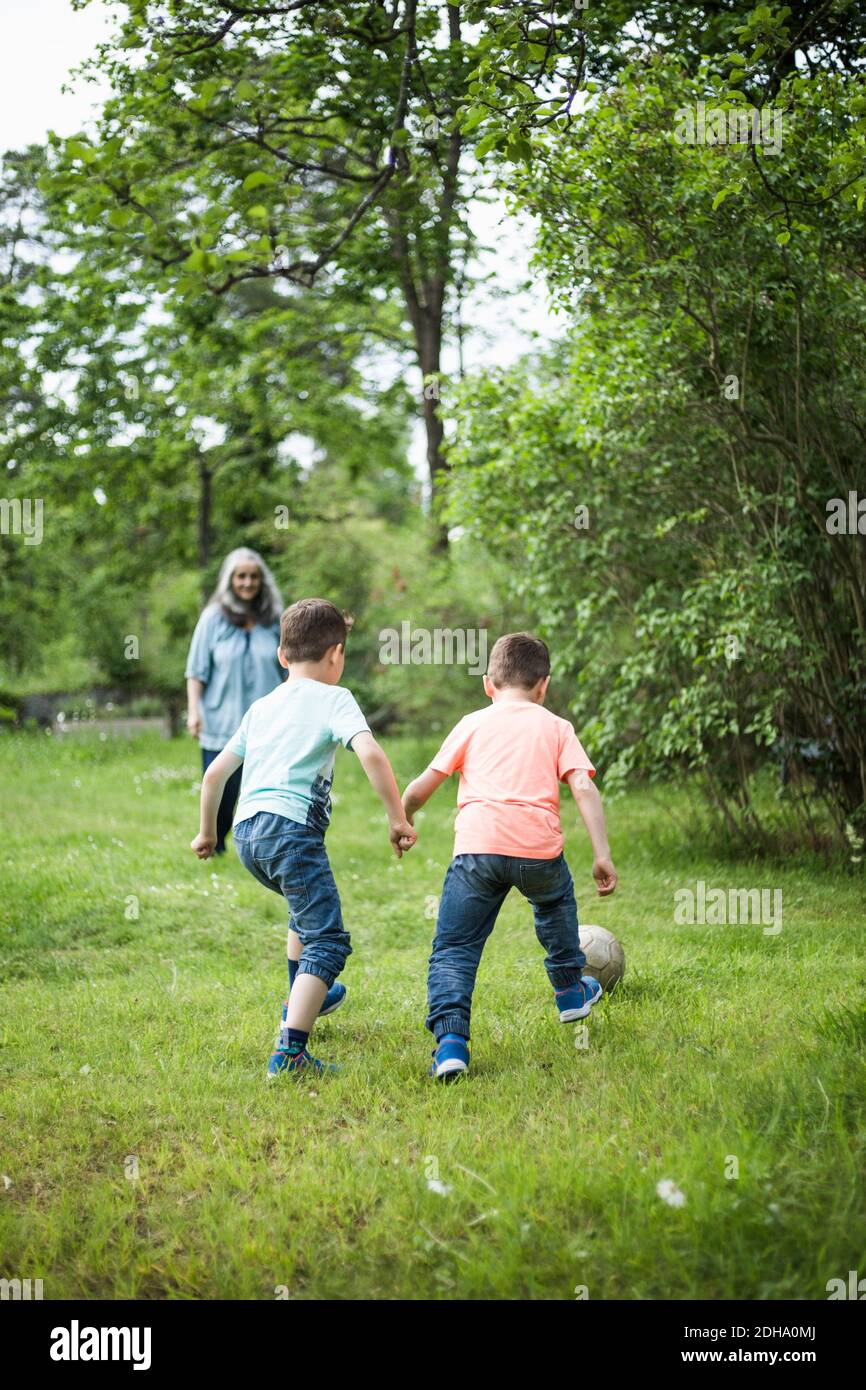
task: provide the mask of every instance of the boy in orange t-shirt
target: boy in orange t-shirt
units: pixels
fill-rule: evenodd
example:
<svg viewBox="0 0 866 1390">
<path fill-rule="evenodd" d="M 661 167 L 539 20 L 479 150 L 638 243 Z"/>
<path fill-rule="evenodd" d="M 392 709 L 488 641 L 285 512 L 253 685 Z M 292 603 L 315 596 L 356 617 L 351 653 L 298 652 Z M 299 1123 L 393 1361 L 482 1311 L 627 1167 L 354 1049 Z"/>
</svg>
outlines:
<svg viewBox="0 0 866 1390">
<path fill-rule="evenodd" d="M 524 632 L 501 636 L 492 649 L 483 688 L 493 704 L 464 717 L 449 734 L 429 766 L 403 793 L 403 807 L 409 822 L 446 778 L 460 771 L 454 853 L 443 887 L 428 974 L 428 1026 L 437 1043 L 430 1075 L 443 1080 L 468 1070 L 471 1000 L 481 953 L 511 886 L 517 887 L 533 905 L 536 935 L 547 952 L 545 962 L 562 1022 L 586 1017 L 603 992 L 599 981 L 581 974 L 586 961 L 580 945 L 572 877 L 565 860 L 559 810 L 559 782 L 569 785 L 590 838 L 594 854 L 593 874 L 600 896 L 611 895 L 618 879 L 610 857 L 601 798 L 591 779 L 596 772 L 577 738 L 572 725 L 543 708 L 551 671 L 546 644 Z"/>
</svg>

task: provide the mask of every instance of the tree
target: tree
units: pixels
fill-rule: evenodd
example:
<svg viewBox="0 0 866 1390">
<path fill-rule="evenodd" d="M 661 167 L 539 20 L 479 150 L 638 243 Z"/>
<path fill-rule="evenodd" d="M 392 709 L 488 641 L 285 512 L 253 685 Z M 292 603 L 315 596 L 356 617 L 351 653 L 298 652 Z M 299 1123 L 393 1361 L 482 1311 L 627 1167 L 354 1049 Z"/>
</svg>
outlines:
<svg viewBox="0 0 866 1390">
<path fill-rule="evenodd" d="M 809 756 L 807 780 L 789 787 L 807 834 L 818 843 L 813 791 L 825 797 L 839 827 L 861 828 L 866 808 L 866 555 L 862 533 L 835 534 L 829 527 L 832 499 L 866 492 L 861 382 L 864 368 L 864 106 L 859 83 L 816 61 L 812 75 L 789 74 L 775 85 L 773 100 L 784 116 L 784 139 L 772 156 L 753 140 L 687 143 L 677 129 L 700 100 L 734 118 L 749 104 L 720 62 L 700 63 L 691 77 L 676 58 L 650 52 L 618 73 L 616 86 L 592 99 L 574 129 L 535 131 L 530 172 L 507 173 L 514 198 L 539 218 L 539 266 L 576 323 L 566 349 L 500 380 L 468 382 L 459 420 L 451 490 L 452 520 L 477 525 L 523 553 L 514 586 L 536 609 L 560 652 L 560 670 L 576 679 L 575 712 L 616 775 L 638 770 L 657 776 L 676 764 L 698 769 L 719 815 L 733 833 L 761 843 L 766 832 L 752 795 L 754 772 L 774 744 Z"/>
<path fill-rule="evenodd" d="M 6 404 L 0 454 L 10 504 L 36 498 L 44 508 L 44 536 L 38 546 L 10 533 L 0 539 L 0 600 L 3 606 L 2 653 L 7 677 L 45 669 L 55 682 L 62 643 L 91 664 L 91 678 L 142 688 L 157 681 L 156 646 L 130 661 L 125 638 L 144 633 L 156 601 L 151 585 L 176 589 L 179 617 L 164 612 L 165 623 L 183 626 L 195 618 L 194 590 L 209 593 L 222 555 L 243 540 L 286 564 L 299 531 L 312 521 L 354 514 L 400 520 L 411 503 L 413 483 L 405 448 L 411 402 L 401 380 L 369 379 L 364 349 L 370 324 L 390 333 L 399 328 L 392 305 L 364 306 L 361 318 L 350 292 L 335 292 L 324 302 L 312 291 L 244 281 L 225 295 L 165 293 L 155 303 L 149 286 L 122 260 L 111 224 L 83 226 L 67 206 L 61 176 L 46 170 L 45 152 L 35 149 L 5 159 L 0 257 L 0 384 Z M 33 639 L 34 621 L 50 638 L 51 654 Z M 297 443 L 306 441 L 313 455 L 302 463 Z M 186 584 L 185 575 L 197 569 L 197 585 Z"/>
<path fill-rule="evenodd" d="M 243 6 L 208 0 L 164 7 L 133 0 L 116 39 L 97 59 L 116 93 L 105 105 L 96 142 L 83 138 L 66 142 L 67 194 L 84 221 L 109 220 L 126 262 L 150 266 L 155 286 L 194 294 L 204 287 L 219 297 L 245 282 L 266 279 L 307 288 L 323 282 L 331 293 L 348 284 L 357 304 L 371 307 L 400 295 L 424 387 L 419 404 L 425 423 L 429 474 L 434 491 L 445 466 L 439 399 L 442 349 L 456 274 L 467 253 L 466 191 L 459 161 L 467 140 L 456 119 L 463 96 L 471 46 L 463 40 L 459 5 L 443 6 L 411 0 L 392 5 L 293 3 Z M 392 332 L 387 345 L 405 355 L 407 339 Z M 378 341 L 374 314 L 370 316 L 370 342 Z"/>
</svg>

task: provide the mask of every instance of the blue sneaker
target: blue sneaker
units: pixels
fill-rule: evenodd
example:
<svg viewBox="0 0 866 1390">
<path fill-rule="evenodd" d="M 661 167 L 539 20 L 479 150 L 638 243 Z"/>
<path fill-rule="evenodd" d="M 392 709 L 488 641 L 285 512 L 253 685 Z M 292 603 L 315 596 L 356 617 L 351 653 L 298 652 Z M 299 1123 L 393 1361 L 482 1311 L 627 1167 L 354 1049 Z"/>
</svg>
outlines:
<svg viewBox="0 0 866 1390">
<path fill-rule="evenodd" d="M 468 1040 L 459 1035 L 449 1033 L 441 1037 L 436 1048 L 432 1054 L 433 1060 L 428 1074 L 435 1079 L 448 1081 L 468 1070 L 470 1057 Z"/>
<path fill-rule="evenodd" d="M 332 1013 L 341 1006 L 345 999 L 347 991 L 345 986 L 337 980 L 328 990 L 318 1016 L 323 1017 Z"/>
<path fill-rule="evenodd" d="M 315 1074 L 335 1073 L 338 1069 L 335 1065 L 325 1063 L 311 1056 L 306 1047 L 301 1052 L 289 1052 L 288 1047 L 288 1040 L 283 1030 L 276 1048 L 269 1060 L 267 1072 L 269 1080 L 285 1072 L 300 1074 L 311 1072 Z"/>
<path fill-rule="evenodd" d="M 603 989 L 599 981 L 592 976 L 584 975 L 582 980 L 564 989 L 555 991 L 555 999 L 559 1012 L 560 1023 L 568 1023 L 587 1017 L 592 1008 L 602 997 Z"/>
<path fill-rule="evenodd" d="M 334 1012 L 342 1005 L 345 1000 L 347 992 L 346 988 L 340 981 L 335 981 L 328 991 L 319 1012 L 319 1017 L 323 1017 Z M 281 1011 L 281 1029 L 285 1024 L 288 1001 L 284 999 Z"/>
</svg>

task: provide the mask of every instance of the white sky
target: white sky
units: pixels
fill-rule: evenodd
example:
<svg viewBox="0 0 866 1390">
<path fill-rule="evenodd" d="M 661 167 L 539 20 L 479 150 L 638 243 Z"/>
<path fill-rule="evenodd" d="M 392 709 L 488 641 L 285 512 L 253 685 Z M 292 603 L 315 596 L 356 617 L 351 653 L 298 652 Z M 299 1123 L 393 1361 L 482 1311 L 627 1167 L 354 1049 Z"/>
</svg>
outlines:
<svg viewBox="0 0 866 1390">
<path fill-rule="evenodd" d="M 110 34 L 105 8 L 95 0 L 83 11 L 75 13 L 69 0 L 2 0 L 3 43 L 0 47 L 0 150 L 15 148 L 43 139 L 48 129 L 71 135 L 92 115 L 92 104 L 98 96 L 98 88 L 80 83 L 78 93 L 64 95 L 61 90 L 71 70 L 94 51 L 98 42 Z"/>
<path fill-rule="evenodd" d="M 42 140 L 50 128 L 68 136 L 87 124 L 106 89 L 77 79 L 74 91 L 62 91 L 69 83 L 69 71 L 93 53 L 98 43 L 109 35 L 114 25 L 108 9 L 98 0 L 94 0 L 82 11 L 74 11 L 70 0 L 2 0 L 3 43 L 0 47 L 0 152 Z M 548 313 L 543 285 L 534 293 L 515 292 L 505 301 L 476 304 L 472 316 L 482 332 L 466 340 L 465 363 L 467 370 L 509 364 L 532 345 L 532 329 L 551 337 L 557 332 L 557 320 Z M 498 285 L 509 290 L 525 280 L 528 272 L 529 234 L 509 221 L 501 226 L 504 208 L 477 205 L 472 221 L 478 234 L 495 249 L 481 262 L 484 272 L 496 267 Z M 423 431 L 420 424 L 411 448 L 412 460 L 421 476 L 426 472 L 423 456 Z M 452 353 L 444 363 L 445 370 L 453 370 L 457 364 Z"/>
</svg>

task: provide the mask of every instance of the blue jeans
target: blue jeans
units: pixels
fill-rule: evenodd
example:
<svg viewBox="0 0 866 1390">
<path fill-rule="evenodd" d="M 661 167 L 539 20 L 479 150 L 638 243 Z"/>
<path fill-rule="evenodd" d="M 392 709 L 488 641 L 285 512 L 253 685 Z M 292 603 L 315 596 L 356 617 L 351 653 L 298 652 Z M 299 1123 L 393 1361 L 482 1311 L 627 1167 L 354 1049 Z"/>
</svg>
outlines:
<svg viewBox="0 0 866 1390">
<path fill-rule="evenodd" d="M 483 948 L 510 888 L 517 887 L 533 906 L 536 935 L 547 953 L 544 965 L 554 989 L 562 989 L 580 980 L 586 957 L 580 947 L 577 912 L 572 878 L 563 855 L 546 860 L 520 858 L 496 854 L 462 854 L 451 861 L 444 883 L 428 972 L 428 1016 L 425 1024 L 438 1041 L 447 1031 L 469 1036 L 472 993 Z"/>
<path fill-rule="evenodd" d="M 329 863 L 321 832 L 271 812 L 260 812 L 239 822 L 234 828 L 234 840 L 241 862 L 263 884 L 286 899 L 292 928 L 300 937 L 303 949 L 298 966 L 298 974 L 309 973 L 323 979 L 329 988 L 343 968 L 351 950 L 350 937 L 343 925 L 339 895 Z"/>
</svg>

